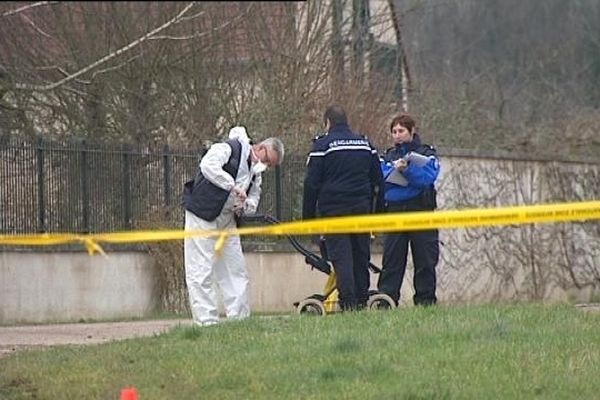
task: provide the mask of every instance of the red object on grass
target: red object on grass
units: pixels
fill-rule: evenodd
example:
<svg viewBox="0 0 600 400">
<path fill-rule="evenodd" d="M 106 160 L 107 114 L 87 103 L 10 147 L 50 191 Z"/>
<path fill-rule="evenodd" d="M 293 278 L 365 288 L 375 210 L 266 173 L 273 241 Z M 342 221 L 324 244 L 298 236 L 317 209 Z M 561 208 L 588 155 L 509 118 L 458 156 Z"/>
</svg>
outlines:
<svg viewBox="0 0 600 400">
<path fill-rule="evenodd" d="M 125 388 L 121 390 L 120 400 L 138 400 L 138 397 L 137 392 L 135 388 Z"/>
</svg>

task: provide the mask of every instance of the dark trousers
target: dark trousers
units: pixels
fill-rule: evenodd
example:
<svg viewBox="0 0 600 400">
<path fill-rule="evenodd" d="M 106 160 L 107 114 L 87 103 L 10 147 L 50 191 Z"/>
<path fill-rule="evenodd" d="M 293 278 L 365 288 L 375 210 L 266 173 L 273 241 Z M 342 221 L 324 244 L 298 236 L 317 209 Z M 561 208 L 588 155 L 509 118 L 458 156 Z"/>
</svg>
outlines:
<svg viewBox="0 0 600 400">
<path fill-rule="evenodd" d="M 415 294 L 413 298 L 414 305 L 428 305 L 437 303 L 436 292 L 436 268 L 439 258 L 439 235 L 438 230 L 403 232 L 386 234 L 384 241 L 384 250 L 382 264 L 382 270 L 378 282 L 378 291 L 390 295 L 398 304 L 400 297 L 400 290 L 406 268 L 409 244 L 411 250 L 414 266 L 414 286 Z M 390 208 L 389 212 L 396 211 Z"/>
<path fill-rule="evenodd" d="M 338 291 L 339 303 L 342 310 L 348 310 L 366 306 L 370 282 L 368 267 L 370 259 L 370 239 L 368 234 L 337 234 L 335 235 L 326 235 L 325 240 L 328 256 L 334 267 L 336 275 L 336 284 Z"/>
</svg>

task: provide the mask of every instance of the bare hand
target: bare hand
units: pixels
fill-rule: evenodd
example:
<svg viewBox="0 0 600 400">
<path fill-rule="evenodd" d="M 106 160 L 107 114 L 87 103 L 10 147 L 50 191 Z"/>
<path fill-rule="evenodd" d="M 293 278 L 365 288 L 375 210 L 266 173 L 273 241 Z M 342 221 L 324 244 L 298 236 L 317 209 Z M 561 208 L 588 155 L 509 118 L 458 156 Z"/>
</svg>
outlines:
<svg viewBox="0 0 600 400">
<path fill-rule="evenodd" d="M 235 205 L 233 208 L 233 213 L 239 217 L 241 217 L 244 213 L 244 204 L 242 203 L 238 204 L 240 205 Z"/>
<path fill-rule="evenodd" d="M 407 161 L 403 159 L 399 159 L 394 162 L 394 166 L 399 172 L 403 172 L 406 169 L 407 165 Z"/>
<path fill-rule="evenodd" d="M 233 186 L 235 187 L 232 190 L 232 191 L 238 198 L 241 202 L 242 203 L 246 200 L 247 196 L 246 192 L 244 190 L 237 186 Z"/>
</svg>

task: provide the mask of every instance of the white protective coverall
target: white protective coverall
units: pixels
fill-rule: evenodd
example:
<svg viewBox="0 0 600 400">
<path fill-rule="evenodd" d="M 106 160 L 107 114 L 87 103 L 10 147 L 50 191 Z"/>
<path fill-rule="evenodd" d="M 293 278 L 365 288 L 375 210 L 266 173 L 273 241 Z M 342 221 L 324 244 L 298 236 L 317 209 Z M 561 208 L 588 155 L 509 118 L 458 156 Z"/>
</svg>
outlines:
<svg viewBox="0 0 600 400">
<path fill-rule="evenodd" d="M 214 248 L 217 238 L 192 237 L 184 239 L 184 254 L 187 285 L 193 320 L 197 325 L 211 325 L 219 322 L 217 303 L 217 290 L 220 289 L 226 316 L 235 320 L 250 316 L 249 295 L 249 281 L 239 235 L 227 236 L 220 255 L 216 257 Z M 213 221 L 203 220 L 189 211 L 185 210 L 185 230 L 219 230 L 235 228 L 234 207 L 238 197 L 230 191 L 237 186 L 247 191 L 253 175 L 247 161 L 251 151 L 251 145 L 245 128 L 239 126 L 231 129 L 229 133 L 229 139 L 237 138 L 242 145 L 239 168 L 235 181 L 222 167 L 228 162 L 233 149 L 226 143 L 217 143 L 212 145 L 200 162 L 200 169 L 205 178 L 215 185 L 230 192 L 220 215 Z M 244 205 L 244 214 L 255 214 L 260 199 L 262 176 L 257 173 Z"/>
</svg>

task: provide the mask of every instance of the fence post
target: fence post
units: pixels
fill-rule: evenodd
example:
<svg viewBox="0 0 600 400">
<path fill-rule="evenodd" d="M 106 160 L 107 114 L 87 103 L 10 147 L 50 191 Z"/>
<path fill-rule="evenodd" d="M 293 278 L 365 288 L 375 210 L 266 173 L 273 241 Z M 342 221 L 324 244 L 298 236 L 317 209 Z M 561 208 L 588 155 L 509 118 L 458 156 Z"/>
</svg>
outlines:
<svg viewBox="0 0 600 400">
<path fill-rule="evenodd" d="M 81 162 L 80 166 L 81 180 L 82 210 L 83 228 L 83 232 L 88 233 L 90 232 L 89 207 L 88 177 L 87 148 L 87 143 L 85 139 L 81 143 Z"/>
<path fill-rule="evenodd" d="M 124 216 L 124 224 L 125 228 L 131 228 L 132 224 L 131 207 L 131 161 L 128 147 L 124 144 L 123 151 L 123 186 Z"/>
<path fill-rule="evenodd" d="M 37 159 L 37 178 L 38 186 L 37 190 L 38 204 L 38 232 L 41 233 L 46 232 L 45 209 L 44 186 L 44 147 L 43 149 L 44 142 L 41 136 L 38 140 L 36 153 Z"/>
<path fill-rule="evenodd" d="M 282 221 L 282 185 L 281 172 L 281 168 L 278 164 L 275 169 L 275 199 L 276 203 L 275 204 L 276 216 L 277 220 Z"/>
<path fill-rule="evenodd" d="M 171 189 L 170 174 L 171 172 L 169 156 L 170 152 L 168 144 L 165 144 L 163 148 L 163 165 L 164 187 L 164 203 L 167 208 L 170 206 Z"/>
</svg>

